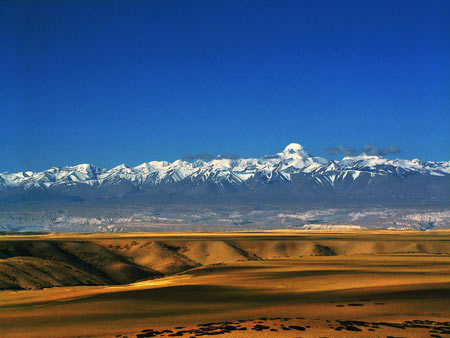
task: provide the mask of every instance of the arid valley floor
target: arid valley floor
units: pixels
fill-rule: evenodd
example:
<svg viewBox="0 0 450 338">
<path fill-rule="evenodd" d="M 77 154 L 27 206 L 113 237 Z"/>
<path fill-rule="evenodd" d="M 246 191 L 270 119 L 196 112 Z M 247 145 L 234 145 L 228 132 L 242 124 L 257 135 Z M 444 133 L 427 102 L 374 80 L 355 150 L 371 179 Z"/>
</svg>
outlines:
<svg viewBox="0 0 450 338">
<path fill-rule="evenodd" d="M 362 230 L 356 231 L 281 231 L 218 233 L 163 233 L 4 235 L 0 239 L 0 337 L 197 337 L 217 335 L 229 337 L 450 337 L 450 230 L 417 232 L 409 231 Z"/>
</svg>

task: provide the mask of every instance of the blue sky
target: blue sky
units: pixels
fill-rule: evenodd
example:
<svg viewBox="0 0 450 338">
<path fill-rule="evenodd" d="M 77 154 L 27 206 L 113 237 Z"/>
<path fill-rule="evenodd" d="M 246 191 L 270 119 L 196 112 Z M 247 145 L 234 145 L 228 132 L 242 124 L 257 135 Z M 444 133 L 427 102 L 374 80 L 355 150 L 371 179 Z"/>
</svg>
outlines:
<svg viewBox="0 0 450 338">
<path fill-rule="evenodd" d="M 0 6 L 0 171 L 42 170 L 54 166 L 88 163 L 107 168 L 123 163 L 135 165 L 152 160 L 174 160 L 188 153 L 234 153 L 244 156 L 257 156 L 279 152 L 290 142 L 300 142 L 310 154 L 334 158 L 326 152 L 327 147 L 342 145 L 357 148 L 370 144 L 379 147 L 398 146 L 403 150 L 397 157 L 450 161 L 450 1 L 202 1 L 38 1 L 2 0 Z"/>
</svg>

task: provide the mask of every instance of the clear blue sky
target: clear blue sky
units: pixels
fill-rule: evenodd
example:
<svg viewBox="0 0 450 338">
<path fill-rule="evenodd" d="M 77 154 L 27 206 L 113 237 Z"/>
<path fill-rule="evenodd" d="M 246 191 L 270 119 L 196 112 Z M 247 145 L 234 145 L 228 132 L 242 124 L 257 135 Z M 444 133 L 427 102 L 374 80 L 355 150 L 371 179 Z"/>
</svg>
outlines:
<svg viewBox="0 0 450 338">
<path fill-rule="evenodd" d="M 290 142 L 299 142 L 312 154 L 328 157 L 326 147 L 344 145 L 358 148 L 366 144 L 382 147 L 397 145 L 403 150 L 397 157 L 450 161 L 450 1 L 421 0 L 373 1 L 263 1 L 167 1 L 44 1 L 0 0 L 0 171 L 42 170 L 54 166 L 88 163 L 107 168 L 123 163 L 135 165 L 152 160 L 174 160 L 188 153 L 236 153 L 246 157 L 278 152 Z"/>
</svg>

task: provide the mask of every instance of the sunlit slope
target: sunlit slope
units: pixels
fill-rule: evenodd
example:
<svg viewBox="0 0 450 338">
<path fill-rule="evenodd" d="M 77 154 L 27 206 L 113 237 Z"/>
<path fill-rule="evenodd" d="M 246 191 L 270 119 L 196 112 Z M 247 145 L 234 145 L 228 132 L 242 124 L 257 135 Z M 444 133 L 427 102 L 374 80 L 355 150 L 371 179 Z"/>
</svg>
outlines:
<svg viewBox="0 0 450 338">
<path fill-rule="evenodd" d="M 290 323 L 310 327 L 302 337 L 385 337 L 389 336 L 424 337 L 430 336 L 428 331 L 413 332 L 404 330 L 396 330 L 394 336 L 390 328 L 377 328 L 376 332 L 363 331 L 358 333 L 330 329 L 327 321 L 344 320 L 361 320 L 397 322 L 420 319 L 427 320 L 447 321 L 450 315 L 450 257 L 446 255 L 415 254 L 385 255 L 310 256 L 300 259 L 249 260 L 197 267 L 176 275 L 119 286 L 86 286 L 14 291 L 5 290 L 0 292 L 0 323 L 5 337 L 115 337 L 119 334 L 134 338 L 139 331 L 151 329 L 161 330 L 179 327 L 197 327 L 201 323 L 248 320 L 265 317 L 271 318 L 300 317 L 306 321 Z M 230 333 L 223 337 L 300 337 L 296 331 L 258 333 L 250 329 L 245 332 Z M 256 320 L 255 324 L 269 325 L 265 320 Z"/>
<path fill-rule="evenodd" d="M 39 288 L 55 286 L 125 284 L 170 275 L 206 265 L 247 261 L 282 259 L 292 259 L 301 262 L 307 257 L 318 256 L 399 255 L 450 255 L 450 231 L 413 232 L 366 231 L 336 232 L 270 231 L 265 232 L 231 233 L 183 233 L 161 234 L 61 234 L 42 236 L 2 236 L 0 243 L 0 288 L 5 289 L 22 289 Z"/>
</svg>

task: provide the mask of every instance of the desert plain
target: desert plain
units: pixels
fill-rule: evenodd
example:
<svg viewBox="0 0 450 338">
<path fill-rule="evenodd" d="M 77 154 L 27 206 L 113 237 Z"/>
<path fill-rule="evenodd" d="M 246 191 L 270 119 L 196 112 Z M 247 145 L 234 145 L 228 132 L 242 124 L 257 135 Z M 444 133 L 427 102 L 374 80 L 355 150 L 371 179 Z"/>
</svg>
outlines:
<svg viewBox="0 0 450 338">
<path fill-rule="evenodd" d="M 0 337 L 201 337 L 205 336 L 248 337 L 450 337 L 450 230 L 418 231 L 359 230 L 349 231 L 316 231 L 275 230 L 244 232 L 84 234 L 1 235 L 0 243 Z"/>
</svg>

